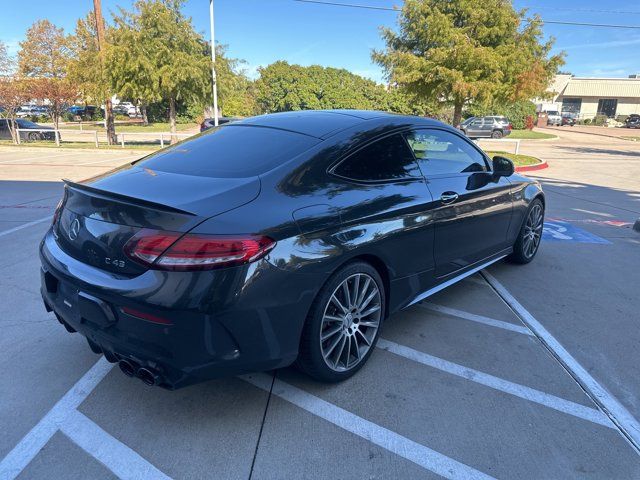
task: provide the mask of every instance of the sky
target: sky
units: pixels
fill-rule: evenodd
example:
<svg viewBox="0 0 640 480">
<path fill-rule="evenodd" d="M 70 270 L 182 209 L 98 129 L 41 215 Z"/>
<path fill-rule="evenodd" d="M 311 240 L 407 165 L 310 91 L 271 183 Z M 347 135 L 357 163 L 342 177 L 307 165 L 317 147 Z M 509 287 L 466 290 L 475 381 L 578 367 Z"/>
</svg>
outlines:
<svg viewBox="0 0 640 480">
<path fill-rule="evenodd" d="M 383 72 L 370 58 L 371 50 L 385 47 L 378 31 L 381 26 L 396 27 L 397 13 L 393 12 L 301 3 L 290 0 L 215 0 L 215 33 L 217 42 L 228 46 L 228 55 L 245 61 L 244 66 L 248 75 L 256 78 L 258 68 L 280 59 L 303 65 L 317 64 L 347 69 L 357 74 L 382 82 Z M 554 25 L 544 25 L 545 36 L 553 36 L 556 40 L 554 51 L 564 50 L 567 54 L 566 64 L 562 69 L 578 76 L 623 77 L 640 72 L 640 30 Z M 69 32 L 73 31 L 77 18 L 85 15 L 93 6 L 92 0 L 29 0 L 29 8 L 18 8 L 14 0 L 0 0 L 0 38 L 8 47 L 10 53 L 16 53 L 27 29 L 36 20 L 46 18 Z M 546 20 L 633 25 L 640 25 L 640 0 L 619 0 L 615 2 L 604 2 L 600 0 L 513 0 L 516 8 L 528 8 Z M 184 10 L 186 15 L 190 16 L 196 29 L 209 38 L 209 0 L 186 0 Z M 110 12 L 117 12 L 118 7 L 130 8 L 133 0 L 102 0 L 105 18 L 111 19 Z M 401 5 L 401 0 L 333 0 L 339 2 L 388 7 Z"/>
</svg>

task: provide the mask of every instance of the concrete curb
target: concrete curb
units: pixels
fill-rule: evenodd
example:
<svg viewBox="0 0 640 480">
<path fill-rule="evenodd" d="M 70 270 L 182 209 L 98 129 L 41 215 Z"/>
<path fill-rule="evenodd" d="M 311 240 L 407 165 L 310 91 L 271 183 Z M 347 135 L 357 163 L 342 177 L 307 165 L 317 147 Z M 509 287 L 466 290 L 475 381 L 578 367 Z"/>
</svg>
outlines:
<svg viewBox="0 0 640 480">
<path fill-rule="evenodd" d="M 607 134 L 595 132 L 591 132 L 576 130 L 564 129 L 561 127 L 541 127 L 549 130 L 562 131 L 580 134 L 597 136 L 609 138 L 618 139 L 629 141 L 629 140 L 624 138 L 624 136 L 619 136 L 611 134 Z M 620 127 L 610 127 L 613 128 L 622 128 Z"/>
<path fill-rule="evenodd" d="M 520 166 L 516 166 L 515 169 L 516 172 L 524 172 L 540 170 L 548 168 L 548 165 L 546 161 L 541 161 L 540 163 L 531 165 Z"/>
<path fill-rule="evenodd" d="M 3 149 L 14 149 L 15 151 L 19 150 L 25 152 L 41 152 L 48 151 L 53 153 L 70 152 L 70 153 L 77 152 L 84 152 L 93 154 L 96 153 L 108 154 L 113 152 L 117 153 L 132 154 L 149 154 L 159 150 L 160 149 L 149 149 L 105 148 L 81 148 L 59 147 L 48 147 L 28 146 L 24 146 L 12 144 L 0 144 L 0 152 Z"/>
</svg>

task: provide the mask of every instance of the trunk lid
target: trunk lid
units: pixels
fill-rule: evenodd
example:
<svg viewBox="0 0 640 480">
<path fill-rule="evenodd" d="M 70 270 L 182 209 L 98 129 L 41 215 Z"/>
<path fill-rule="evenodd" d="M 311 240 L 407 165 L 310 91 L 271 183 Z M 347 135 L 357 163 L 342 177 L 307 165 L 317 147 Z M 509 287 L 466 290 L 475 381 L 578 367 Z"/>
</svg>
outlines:
<svg viewBox="0 0 640 480">
<path fill-rule="evenodd" d="M 206 219 L 245 204 L 256 198 L 260 190 L 259 177 L 241 178 L 214 178 L 162 172 L 148 171 L 142 168 L 128 166 L 113 173 L 80 183 L 66 181 L 65 192 L 61 211 L 53 230 L 58 243 L 65 252 L 84 263 L 122 275 L 135 275 L 144 272 L 146 268 L 124 255 L 123 247 L 141 228 L 177 232 L 187 232 Z"/>
</svg>

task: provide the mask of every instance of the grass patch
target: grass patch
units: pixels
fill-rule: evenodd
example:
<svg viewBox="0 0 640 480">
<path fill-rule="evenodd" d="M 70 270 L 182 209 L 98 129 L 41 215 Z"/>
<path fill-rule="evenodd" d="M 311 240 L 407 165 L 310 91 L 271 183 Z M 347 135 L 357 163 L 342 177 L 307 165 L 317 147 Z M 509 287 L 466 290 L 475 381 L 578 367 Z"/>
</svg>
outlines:
<svg viewBox="0 0 640 480">
<path fill-rule="evenodd" d="M 511 153 L 499 151 L 486 151 L 487 155 L 492 158 L 494 156 L 500 156 L 505 157 L 513 161 L 516 166 L 522 166 L 533 165 L 538 164 L 543 162 L 539 158 L 531 156 L 519 154 L 518 155 Z"/>
<path fill-rule="evenodd" d="M 529 130 L 523 129 L 525 130 L 512 130 L 512 133 L 504 138 L 511 139 L 550 139 L 557 138 L 557 136 L 551 134 Z"/>
<path fill-rule="evenodd" d="M 150 133 L 169 132 L 170 130 L 169 122 L 163 122 L 161 123 L 151 123 L 147 126 L 140 124 L 116 124 L 115 128 L 116 132 L 131 133 Z M 83 130 L 96 130 L 99 132 L 105 132 L 106 130 L 102 124 L 83 124 Z M 190 123 L 186 124 L 176 124 L 177 131 L 180 132 L 198 127 L 198 123 Z M 80 125 L 78 124 L 70 123 L 60 127 L 61 129 L 80 130 Z"/>
<path fill-rule="evenodd" d="M 638 142 L 640 141 L 640 136 L 621 136 L 620 138 L 624 139 L 625 140 L 633 141 Z"/>
<path fill-rule="evenodd" d="M 96 149 L 94 142 L 61 142 L 59 148 L 54 141 L 47 141 L 45 140 L 29 142 L 23 140 L 20 145 L 16 145 L 10 140 L 0 140 L 0 146 L 23 147 L 52 148 L 86 149 Z M 101 150 L 143 150 L 152 151 L 160 149 L 160 144 L 155 145 L 150 143 L 138 142 L 131 142 L 127 141 L 124 148 L 119 145 L 108 145 L 105 143 L 100 143 L 98 149 Z M 168 146 L 168 142 L 164 145 Z"/>
</svg>

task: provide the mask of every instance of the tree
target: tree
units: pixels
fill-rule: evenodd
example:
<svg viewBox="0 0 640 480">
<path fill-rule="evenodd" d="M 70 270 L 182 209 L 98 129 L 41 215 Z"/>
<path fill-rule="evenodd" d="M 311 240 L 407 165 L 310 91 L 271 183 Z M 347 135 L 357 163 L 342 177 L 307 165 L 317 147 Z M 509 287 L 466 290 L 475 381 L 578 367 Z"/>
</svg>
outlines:
<svg viewBox="0 0 640 480">
<path fill-rule="evenodd" d="M 74 102 L 78 96 L 77 88 L 66 76 L 68 64 L 71 56 L 67 39 L 62 28 L 57 27 L 47 20 L 38 20 L 27 31 L 25 40 L 20 43 L 21 48 L 18 54 L 18 73 L 25 78 L 29 79 L 28 83 L 32 98 L 26 100 L 41 99 L 47 106 L 49 112 L 56 129 L 59 125 L 59 120 L 69 104 Z"/>
<path fill-rule="evenodd" d="M 525 19 L 526 11 L 515 12 L 509 0 L 406 0 L 398 19 L 399 32 L 383 27 L 382 35 L 386 43 L 386 50 L 372 52 L 372 58 L 385 69 L 388 80 L 393 84 L 405 87 L 408 91 L 425 100 L 454 106 L 453 121 L 455 125 L 460 121 L 463 106 L 470 102 L 489 103 L 497 99 L 503 101 L 515 101 L 533 96 L 544 91 L 550 79 L 562 63 L 563 54 L 548 56 L 554 40 L 541 44 L 541 22 L 539 18 Z"/>
<path fill-rule="evenodd" d="M 21 105 L 29 101 L 32 97 L 29 83 L 27 80 L 13 76 L 5 76 L 0 79 L 0 106 L 3 109 L 2 114 L 8 121 L 9 130 L 14 143 L 17 143 L 16 120 L 16 114 Z"/>
<path fill-rule="evenodd" d="M 25 40 L 20 43 L 18 66 L 19 72 L 22 76 L 32 77 L 61 78 L 65 76 L 67 63 L 70 55 L 63 29 L 57 27 L 47 20 L 38 20 L 27 30 Z"/>
<path fill-rule="evenodd" d="M 9 55 L 5 44 L 0 40 L 0 77 L 8 76 L 13 72 L 14 66 L 14 62 L 13 58 Z"/>
<path fill-rule="evenodd" d="M 242 60 L 231 58 L 227 55 L 227 45 L 216 45 L 216 70 L 218 94 L 218 103 L 223 116 L 250 116 L 258 113 L 253 82 L 247 76 L 242 67 L 245 62 Z M 212 104 L 212 99 L 209 95 L 203 99 L 199 106 L 204 107 Z M 205 47 L 207 56 L 210 56 L 210 44 L 207 43 Z M 209 78 L 207 88 L 210 95 L 211 92 L 211 78 Z"/>
<path fill-rule="evenodd" d="M 67 110 L 69 106 L 75 102 L 79 95 L 79 91 L 76 85 L 66 78 L 36 78 L 29 81 L 32 99 L 44 100 L 48 101 L 47 109 L 56 129 L 58 129 L 60 119 Z"/>
<path fill-rule="evenodd" d="M 114 17 L 116 25 L 113 37 L 114 53 L 110 55 L 110 65 L 115 68 L 112 78 L 121 78 L 116 82 L 121 89 L 137 93 L 147 98 L 161 98 L 168 101 L 170 129 L 172 133 L 176 132 L 177 101 L 189 102 L 200 101 L 208 96 L 208 88 L 210 84 L 211 59 L 206 54 L 206 42 L 194 29 L 190 18 L 185 17 L 181 11 L 183 0 L 153 0 L 145 1 L 137 0 L 131 12 L 120 9 L 120 15 Z M 132 61 L 136 67 L 134 71 L 126 64 L 127 60 Z M 123 79 L 123 75 L 130 75 L 129 79 Z"/>
<path fill-rule="evenodd" d="M 358 109 L 381 110 L 399 113 L 424 115 L 432 110 L 426 102 L 416 99 L 414 95 L 398 87 L 386 88 L 371 80 L 359 76 L 347 70 L 315 65 L 307 67 L 288 63 L 284 61 L 279 61 L 260 69 L 260 77 L 255 83 L 255 93 L 260 110 L 266 113 L 294 110 L 315 109 Z"/>
<path fill-rule="evenodd" d="M 100 51 L 98 47 L 96 27 L 95 12 L 89 12 L 85 18 L 78 19 L 74 34 L 67 39 L 71 57 L 67 65 L 67 77 L 76 85 L 80 95 L 86 103 L 88 101 L 99 104 L 113 95 L 109 80 L 106 74 L 106 69 L 101 60 Z"/>
</svg>

